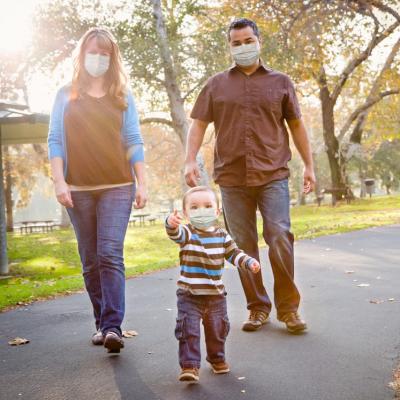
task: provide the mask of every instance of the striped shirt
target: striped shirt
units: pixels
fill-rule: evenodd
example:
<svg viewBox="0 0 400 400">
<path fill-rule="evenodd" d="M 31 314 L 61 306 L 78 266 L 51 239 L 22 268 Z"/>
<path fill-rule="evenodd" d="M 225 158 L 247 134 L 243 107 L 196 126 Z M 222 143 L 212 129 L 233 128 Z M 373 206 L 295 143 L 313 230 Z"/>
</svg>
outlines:
<svg viewBox="0 0 400 400">
<path fill-rule="evenodd" d="M 180 245 L 180 277 L 177 283 L 179 287 L 195 295 L 217 295 L 226 293 L 222 280 L 222 274 L 225 259 L 232 264 L 238 267 L 245 268 L 249 266 L 254 260 L 237 247 L 230 235 L 220 228 L 211 232 L 197 230 L 191 225 L 180 225 L 175 229 L 171 227 L 166 222 L 166 230 L 169 238 Z"/>
</svg>

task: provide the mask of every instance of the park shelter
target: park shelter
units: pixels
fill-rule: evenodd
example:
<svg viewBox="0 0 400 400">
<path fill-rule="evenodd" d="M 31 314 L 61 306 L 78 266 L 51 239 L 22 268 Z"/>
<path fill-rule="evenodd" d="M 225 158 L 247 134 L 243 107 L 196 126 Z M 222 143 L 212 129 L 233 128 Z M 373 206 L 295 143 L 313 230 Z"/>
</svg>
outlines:
<svg viewBox="0 0 400 400">
<path fill-rule="evenodd" d="M 2 161 L 2 146 L 6 145 L 27 144 L 42 143 L 46 142 L 47 138 L 49 120 L 49 116 L 44 114 L 30 112 L 27 106 L 23 105 L 0 101 L 0 275 L 4 275 L 8 273 L 7 243 L 6 230 L 5 203 L 4 189 L 4 185 Z"/>
</svg>

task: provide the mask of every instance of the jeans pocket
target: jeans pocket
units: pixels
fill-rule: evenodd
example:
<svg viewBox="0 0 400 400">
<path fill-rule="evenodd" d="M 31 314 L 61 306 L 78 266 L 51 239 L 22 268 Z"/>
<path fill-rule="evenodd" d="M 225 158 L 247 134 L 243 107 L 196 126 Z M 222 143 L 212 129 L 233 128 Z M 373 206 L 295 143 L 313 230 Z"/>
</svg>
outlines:
<svg viewBox="0 0 400 400">
<path fill-rule="evenodd" d="M 175 336 L 178 341 L 183 341 L 186 339 L 185 330 L 185 317 L 181 317 L 176 319 Z"/>
</svg>

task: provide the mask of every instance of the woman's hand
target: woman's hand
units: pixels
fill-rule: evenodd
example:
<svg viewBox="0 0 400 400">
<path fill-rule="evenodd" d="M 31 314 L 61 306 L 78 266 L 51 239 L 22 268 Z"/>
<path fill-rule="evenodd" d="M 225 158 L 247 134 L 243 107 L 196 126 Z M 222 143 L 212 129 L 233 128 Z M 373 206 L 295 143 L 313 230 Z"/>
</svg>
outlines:
<svg viewBox="0 0 400 400">
<path fill-rule="evenodd" d="M 70 190 L 68 185 L 63 178 L 62 180 L 56 181 L 54 182 L 54 186 L 56 197 L 59 203 L 66 207 L 71 208 L 73 208 L 73 203 Z"/>
<path fill-rule="evenodd" d="M 135 197 L 134 208 L 136 209 L 140 209 L 145 207 L 147 200 L 148 199 L 146 186 L 142 184 L 138 184 L 136 188 Z"/>
<path fill-rule="evenodd" d="M 169 226 L 174 229 L 175 229 L 180 225 L 182 221 L 182 217 L 181 217 L 176 209 L 175 209 L 173 213 L 168 217 L 167 222 L 168 226 Z"/>
</svg>

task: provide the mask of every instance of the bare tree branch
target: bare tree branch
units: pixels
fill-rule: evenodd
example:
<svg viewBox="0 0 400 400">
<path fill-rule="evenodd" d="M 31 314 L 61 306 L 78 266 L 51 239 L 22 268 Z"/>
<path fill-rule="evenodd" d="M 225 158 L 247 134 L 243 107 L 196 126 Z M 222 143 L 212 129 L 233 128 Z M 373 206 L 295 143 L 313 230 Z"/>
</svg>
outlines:
<svg viewBox="0 0 400 400">
<path fill-rule="evenodd" d="M 202 86 L 204 82 L 205 82 L 208 77 L 209 76 L 204 76 L 199 80 L 197 84 L 190 89 L 186 93 L 183 97 L 183 101 L 186 101 L 189 96 L 201 86 Z"/>
<path fill-rule="evenodd" d="M 393 89 L 382 92 L 375 96 L 371 98 L 360 106 L 355 110 L 353 112 L 349 117 L 342 129 L 338 137 L 339 142 L 344 136 L 353 122 L 357 119 L 359 115 L 373 106 L 380 101 L 385 97 L 392 95 L 398 94 L 400 93 L 400 89 Z"/>
<path fill-rule="evenodd" d="M 161 124 L 166 125 L 172 128 L 174 128 L 174 124 L 173 121 L 170 120 L 165 118 L 159 117 L 144 117 L 146 118 L 141 118 L 140 121 L 141 124 L 150 124 L 154 123 L 157 124 Z"/>
<path fill-rule="evenodd" d="M 369 57 L 373 49 L 386 38 L 392 34 L 400 24 L 400 19 L 395 22 L 382 32 L 379 35 L 379 27 L 378 22 L 375 17 L 370 15 L 374 22 L 375 27 L 374 32 L 370 41 L 365 49 L 356 57 L 349 61 L 349 62 L 342 72 L 336 85 L 332 92 L 332 101 L 335 103 L 343 88 L 347 80 L 353 71 L 363 62 Z"/>
<path fill-rule="evenodd" d="M 375 98 L 379 89 L 379 88 L 382 83 L 382 79 L 385 73 L 390 69 L 395 57 L 398 52 L 400 48 L 400 40 L 399 38 L 393 46 L 389 54 L 386 59 L 384 64 L 372 85 L 372 86 L 364 104 L 368 104 L 370 100 Z M 338 136 L 338 140 L 341 141 L 346 134 L 354 120 L 352 114 L 343 126 Z M 367 110 L 371 107 L 367 107 L 366 109 L 358 113 L 357 118 L 362 118 L 357 125 L 357 130 L 362 130 L 366 119 L 368 115 Z"/>
<path fill-rule="evenodd" d="M 400 14 L 393 9 L 389 6 L 382 3 L 381 1 L 377 0 L 370 0 L 370 4 L 377 8 L 378 9 L 384 12 L 386 12 L 392 15 L 396 20 L 400 22 Z"/>
</svg>

